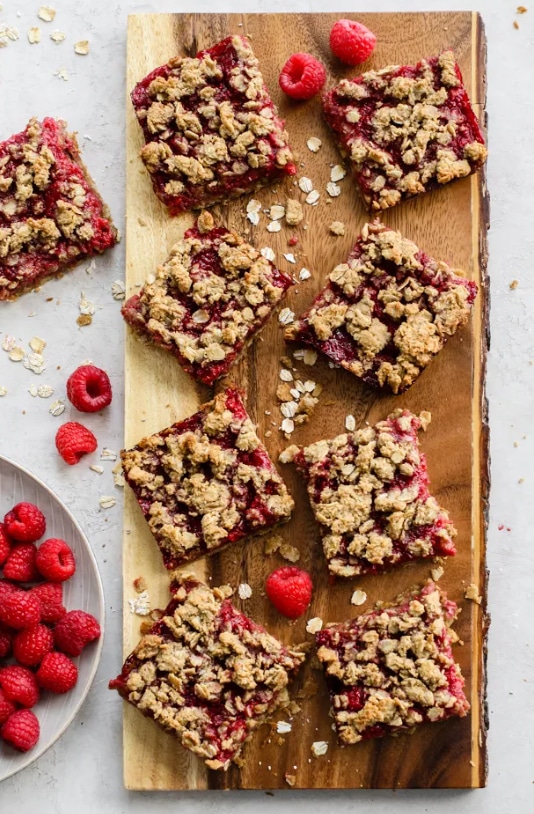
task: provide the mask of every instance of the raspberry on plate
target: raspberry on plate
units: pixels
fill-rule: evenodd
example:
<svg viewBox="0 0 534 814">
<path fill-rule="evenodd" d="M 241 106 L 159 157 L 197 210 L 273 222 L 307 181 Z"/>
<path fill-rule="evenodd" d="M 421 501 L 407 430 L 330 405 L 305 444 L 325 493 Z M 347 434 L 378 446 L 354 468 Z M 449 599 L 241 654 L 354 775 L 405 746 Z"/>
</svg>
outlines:
<svg viewBox="0 0 534 814">
<path fill-rule="evenodd" d="M 39 572 L 43 577 L 51 582 L 62 582 L 68 580 L 75 572 L 76 568 L 75 559 L 72 551 L 68 545 L 64 540 L 57 538 L 51 538 L 46 540 L 39 546 L 36 556 L 36 565 Z"/>
<path fill-rule="evenodd" d="M 413 559 L 455 555 L 453 539 L 456 531 L 447 513 L 430 493 L 426 459 L 419 449 L 417 431 L 428 426 L 431 414 L 422 412 L 420 418 L 406 410 L 399 409 L 373 426 L 342 434 L 330 440 L 322 440 L 301 449 L 292 445 L 280 457 L 283 462 L 293 461 L 304 475 L 313 512 L 320 527 L 323 549 L 332 576 L 352 577 L 365 573 L 378 573 Z"/>
<path fill-rule="evenodd" d="M 6 742 L 21 752 L 26 752 L 33 748 L 39 739 L 40 731 L 40 727 L 38 719 L 32 711 L 28 709 L 14 711 L 5 722 L 0 729 L 0 736 Z"/>
<path fill-rule="evenodd" d="M 476 284 L 464 278 L 463 273 L 425 254 L 417 245 L 389 227 L 377 221 L 365 225 L 346 262 L 335 267 L 326 286 L 319 294 L 309 310 L 286 329 L 285 339 L 310 345 L 370 385 L 390 388 L 395 394 L 407 389 L 460 327 L 468 321 L 477 290 Z"/>
<path fill-rule="evenodd" d="M 416 725 L 426 722 L 442 721 L 452 716 L 465 717 L 471 707 L 463 691 L 464 681 L 459 666 L 454 660 L 451 645 L 459 639 L 450 628 L 458 613 L 458 607 L 431 580 L 421 588 L 417 587 L 401 595 L 390 605 L 380 604 L 376 609 L 341 624 L 330 624 L 316 634 L 317 656 L 322 664 L 331 699 L 332 714 L 340 744 L 346 745 L 389 734 L 410 731 Z"/>
<path fill-rule="evenodd" d="M 291 98 L 302 100 L 310 99 L 320 91 L 326 80 L 326 71 L 322 63 L 311 54 L 299 52 L 292 55 L 283 66 L 279 76 L 279 83 L 282 90 Z"/>
<path fill-rule="evenodd" d="M 36 555 L 37 551 L 33 543 L 19 543 L 12 548 L 4 564 L 3 571 L 5 578 L 17 582 L 30 582 L 37 579 L 39 575 L 36 566 Z"/>
<path fill-rule="evenodd" d="M 172 247 L 170 257 L 157 269 L 155 277 L 125 303 L 121 312 L 127 323 L 141 335 L 173 354 L 192 377 L 208 385 L 225 374 L 248 343 L 256 336 L 294 281 L 235 232 L 222 226 L 216 226 L 210 213 L 203 212 L 181 240 Z"/>
<path fill-rule="evenodd" d="M 40 622 L 41 618 L 41 608 L 39 600 L 37 596 L 33 595 L 31 591 L 18 590 L 6 593 L 2 596 L 0 604 L 0 621 L 9 627 L 16 629 L 22 629 L 30 627 Z"/>
<path fill-rule="evenodd" d="M 70 691 L 77 684 L 78 674 L 78 669 L 74 663 L 65 655 L 59 652 L 49 652 L 44 656 L 36 673 L 36 678 L 40 687 L 56 694 L 63 694 Z"/>
<path fill-rule="evenodd" d="M 154 190 L 173 215 L 189 210 L 207 207 L 219 201 L 225 201 L 296 173 L 284 126 L 265 86 L 258 62 L 247 39 L 236 35 L 227 38 L 192 58 L 175 57 L 166 64 L 155 69 L 136 86 L 130 96 L 146 141 L 141 157 L 152 179 Z"/>
<path fill-rule="evenodd" d="M 78 656 L 89 643 L 99 638 L 101 634 L 100 625 L 94 616 L 82 610 L 73 610 L 67 612 L 56 624 L 53 629 L 55 646 L 62 652 L 71 656 Z"/>
<path fill-rule="evenodd" d="M 96 412 L 108 406 L 112 400 L 112 389 L 108 374 L 103 370 L 93 365 L 89 364 L 78 367 L 68 378 L 66 388 L 68 397 L 74 407 L 80 411 L 89 413 Z"/>
<path fill-rule="evenodd" d="M 45 533 L 46 527 L 46 521 L 44 516 L 40 509 L 32 503 L 26 502 L 22 502 L 17 504 L 5 515 L 4 520 L 5 529 L 10 538 L 18 542 L 35 542 Z"/>
<path fill-rule="evenodd" d="M 305 571 L 293 566 L 286 566 L 278 569 L 271 573 L 267 579 L 265 584 L 267 596 L 276 609 L 282 614 L 290 619 L 296 619 L 305 613 L 311 601 L 313 586 L 310 575 Z"/>
<path fill-rule="evenodd" d="M 83 455 L 93 452 L 97 449 L 98 443 L 94 434 L 87 428 L 77 422 L 67 422 L 59 427 L 56 434 L 55 441 L 57 450 L 65 462 L 70 465 L 74 465 L 78 463 Z"/>
<path fill-rule="evenodd" d="M 117 233 L 111 221 L 109 212 L 99 195 L 81 159 L 75 135 L 67 132 L 65 122 L 46 117 L 41 123 L 33 117 L 24 131 L 0 143 L 0 209 L 2 216 L 0 234 L 0 301 L 13 298 L 34 288 L 45 280 L 67 270 L 80 261 L 113 246 L 117 239 Z"/>
<path fill-rule="evenodd" d="M 58 582 L 48 582 L 35 585 L 31 588 L 31 592 L 39 599 L 41 607 L 41 621 L 46 623 L 53 624 L 59 621 L 67 612 L 63 604 L 63 590 L 62 583 Z"/>
<path fill-rule="evenodd" d="M 413 66 L 392 67 L 377 71 L 369 71 L 356 78 L 343 80 L 325 95 L 323 102 L 325 117 L 337 140 L 342 154 L 350 161 L 355 179 L 370 210 L 377 211 L 393 206 L 402 200 L 441 186 L 455 179 L 463 178 L 477 171 L 486 160 L 487 152 L 481 130 L 464 87 L 460 70 L 451 50 L 423 60 Z"/>
<path fill-rule="evenodd" d="M 364 25 L 358 22 L 346 19 L 341 19 L 336 22 L 331 30 L 329 40 L 330 47 L 335 56 L 346 64 L 354 66 L 363 63 L 372 53 L 376 44 L 376 36 Z"/>
<path fill-rule="evenodd" d="M 13 702 L 6 698 L 5 693 L 0 686 L 0 725 L 4 723 L 11 714 L 16 711 L 17 707 Z"/>
<path fill-rule="evenodd" d="M 12 643 L 13 633 L 12 629 L 8 626 L 0 623 L 0 659 L 6 658 L 10 654 L 11 650 Z M 0 603 L 2 600 L 0 596 Z"/>
<path fill-rule="evenodd" d="M 54 642 L 53 634 L 49 627 L 43 624 L 38 624 L 20 631 L 14 635 L 12 646 L 13 646 L 13 657 L 21 664 L 28 667 L 34 667 L 38 665 L 46 654 L 52 650 Z"/>
<path fill-rule="evenodd" d="M 4 523 L 0 523 L 0 566 L 2 566 L 6 560 L 12 547 L 13 543 L 7 532 L 6 527 Z"/>
<path fill-rule="evenodd" d="M 15 664 L 13 664 L 0 668 L 0 685 L 7 699 L 20 705 L 27 708 L 33 707 L 39 699 L 39 688 L 34 673 L 27 667 Z"/>
<path fill-rule="evenodd" d="M 271 717 L 276 710 L 288 705 L 287 685 L 306 657 L 300 648 L 285 646 L 262 627 L 233 607 L 229 599 L 232 591 L 229 585 L 210 589 L 191 574 L 182 573 L 171 586 L 172 598 L 161 620 L 154 624 L 125 661 L 121 674 L 110 682 L 110 688 L 118 691 L 122 697 L 179 739 L 183 746 L 203 758 L 209 768 L 227 770 L 232 762 L 237 760 L 245 742 L 254 730 Z"/>
<path fill-rule="evenodd" d="M 166 568 L 173 569 L 257 533 L 265 532 L 290 518 L 294 503 L 260 439 L 242 401 L 240 392 L 233 387 L 218 393 L 212 401 L 202 406 L 194 415 L 140 441 L 134 448 L 120 452 L 126 481 L 132 489 L 160 549 Z"/>
</svg>

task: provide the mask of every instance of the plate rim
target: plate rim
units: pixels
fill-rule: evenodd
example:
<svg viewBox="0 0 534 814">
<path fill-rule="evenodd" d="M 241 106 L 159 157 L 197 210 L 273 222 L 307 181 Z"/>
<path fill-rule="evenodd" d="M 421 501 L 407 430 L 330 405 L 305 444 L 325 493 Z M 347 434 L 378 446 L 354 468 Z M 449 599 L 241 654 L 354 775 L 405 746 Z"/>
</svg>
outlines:
<svg viewBox="0 0 534 814">
<path fill-rule="evenodd" d="M 0 454 L 0 464 L 5 463 L 22 473 L 32 480 L 50 496 L 65 512 L 76 529 L 84 543 L 95 573 L 98 592 L 98 602 L 100 617 L 101 634 L 93 651 L 93 662 L 85 688 L 78 702 L 66 720 L 49 742 L 42 750 L 32 754 L 32 750 L 27 752 L 28 760 L 8 773 L 0 777 L 0 783 L 29 767 L 33 763 L 41 758 L 62 736 L 71 724 L 83 705 L 92 686 L 101 661 L 105 634 L 105 597 L 102 579 L 97 561 L 87 536 L 80 524 L 70 510 L 61 499 L 44 481 L 23 465 L 17 463 L 7 456 Z"/>
</svg>

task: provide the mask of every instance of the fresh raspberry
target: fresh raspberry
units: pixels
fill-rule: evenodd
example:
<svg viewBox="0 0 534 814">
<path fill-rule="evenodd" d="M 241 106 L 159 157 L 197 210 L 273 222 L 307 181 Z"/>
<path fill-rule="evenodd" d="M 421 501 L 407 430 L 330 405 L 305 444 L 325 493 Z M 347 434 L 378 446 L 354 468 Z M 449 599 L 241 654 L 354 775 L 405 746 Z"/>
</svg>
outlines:
<svg viewBox="0 0 534 814">
<path fill-rule="evenodd" d="M 53 624 L 59 621 L 67 612 L 63 604 L 63 592 L 62 583 L 56 583 L 46 582 L 35 586 L 31 588 L 31 593 L 38 597 L 41 605 L 41 621 L 46 623 Z"/>
<path fill-rule="evenodd" d="M 6 658 L 9 654 L 11 650 L 12 640 L 12 631 L 6 626 L 0 623 L 0 659 Z"/>
<path fill-rule="evenodd" d="M 62 653 L 56 652 L 51 652 L 45 655 L 37 671 L 36 676 L 39 686 L 50 691 L 58 694 L 62 694 L 71 690 L 76 684 L 78 677 L 78 670 L 76 666 L 67 656 Z"/>
<path fill-rule="evenodd" d="M 0 687 L 0 725 L 4 723 L 11 714 L 16 711 L 17 707 L 13 702 L 7 699 L 2 689 Z"/>
<path fill-rule="evenodd" d="M 40 622 L 41 616 L 41 607 L 38 597 L 34 595 L 29 591 L 23 591 L 13 591 L 4 595 L 0 604 L 0 622 L 10 627 L 18 630 L 30 627 Z"/>
<path fill-rule="evenodd" d="M 20 543 L 12 547 L 4 565 L 3 572 L 6 578 L 15 582 L 30 582 L 38 579 L 39 575 L 36 566 L 36 555 L 37 551 L 33 543 Z"/>
<path fill-rule="evenodd" d="M 351 20 L 341 19 L 335 23 L 331 30 L 329 40 L 331 49 L 335 56 L 343 62 L 349 65 L 358 65 L 364 62 L 370 56 L 374 49 L 376 44 L 376 37 L 367 27 L 360 23 Z"/>
<path fill-rule="evenodd" d="M 24 707 L 29 708 L 35 705 L 39 699 L 39 687 L 34 673 L 26 667 L 19 665 L 9 665 L 0 669 L 0 685 L 6 698 Z"/>
<path fill-rule="evenodd" d="M 73 553 L 68 545 L 64 540 L 57 538 L 50 538 L 42 543 L 37 551 L 36 560 L 36 566 L 41 575 L 51 582 L 62 582 L 70 578 L 74 573 L 76 569 L 75 559 Z"/>
<path fill-rule="evenodd" d="M 279 85 L 286 94 L 292 98 L 301 100 L 309 99 L 319 92 L 326 80 L 326 71 L 322 63 L 310 54 L 300 52 L 292 55 L 283 66 L 279 78 Z"/>
<path fill-rule="evenodd" d="M 105 371 L 93 365 L 84 365 L 77 368 L 69 377 L 67 381 L 67 396 L 76 409 L 82 412 L 96 412 L 108 406 L 112 400 L 112 392 L 110 380 Z"/>
<path fill-rule="evenodd" d="M 73 465 L 78 463 L 83 455 L 90 453 L 96 450 L 98 445 L 97 440 L 93 433 L 88 429 L 77 422 L 68 422 L 60 426 L 56 434 L 55 442 L 59 453 L 68 465 Z"/>
<path fill-rule="evenodd" d="M 4 521 L 7 533 L 13 540 L 26 543 L 37 541 L 44 534 L 46 527 L 46 521 L 44 515 L 38 507 L 31 503 L 25 502 L 21 502 L 13 507 L 5 516 Z"/>
<path fill-rule="evenodd" d="M 45 655 L 53 649 L 54 640 L 52 632 L 48 627 L 42 624 L 38 624 L 19 632 L 13 637 L 13 654 L 15 658 L 20 664 L 30 667 L 34 667 L 40 664 Z"/>
<path fill-rule="evenodd" d="M 99 638 L 101 632 L 99 624 L 95 617 L 90 614 L 80 610 L 69 611 L 54 627 L 54 638 L 57 649 L 71 656 L 76 656 L 80 655 L 86 645 Z"/>
<path fill-rule="evenodd" d="M 0 566 L 2 566 L 6 559 L 12 547 L 12 541 L 8 535 L 6 527 L 3 523 L 0 523 Z"/>
<path fill-rule="evenodd" d="M 270 601 L 279 612 L 290 619 L 296 619 L 304 613 L 310 604 L 313 586 L 310 574 L 294 566 L 287 566 L 278 569 L 271 573 L 266 581 L 266 592 Z"/>
<path fill-rule="evenodd" d="M 17 585 L 9 581 L 4 579 L 0 579 L 0 600 L 5 594 L 14 592 L 22 590 L 19 585 Z"/>
<path fill-rule="evenodd" d="M 40 735 L 40 728 L 38 719 L 31 710 L 26 709 L 15 711 L 0 728 L 0 736 L 18 750 L 22 752 L 28 751 L 34 747 L 38 740 Z"/>
</svg>

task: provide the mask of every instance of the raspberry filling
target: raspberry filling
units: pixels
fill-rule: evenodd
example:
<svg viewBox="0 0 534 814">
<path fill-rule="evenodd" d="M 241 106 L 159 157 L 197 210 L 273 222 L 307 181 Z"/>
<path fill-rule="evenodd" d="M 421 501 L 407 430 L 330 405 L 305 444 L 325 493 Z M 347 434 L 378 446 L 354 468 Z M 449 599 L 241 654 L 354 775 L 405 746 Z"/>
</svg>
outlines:
<svg viewBox="0 0 534 814">
<path fill-rule="evenodd" d="M 281 120 L 264 84 L 257 62 L 247 40 L 241 37 L 229 37 L 210 48 L 200 52 L 195 59 L 176 58 L 154 70 L 133 89 L 131 99 L 148 144 L 156 145 L 141 153 L 151 177 L 156 193 L 174 214 L 211 205 L 216 201 L 239 195 L 280 178 L 296 173 Z M 193 161 L 175 162 L 174 156 L 184 157 Z M 173 105 L 176 101 L 179 113 L 175 116 Z"/>
</svg>

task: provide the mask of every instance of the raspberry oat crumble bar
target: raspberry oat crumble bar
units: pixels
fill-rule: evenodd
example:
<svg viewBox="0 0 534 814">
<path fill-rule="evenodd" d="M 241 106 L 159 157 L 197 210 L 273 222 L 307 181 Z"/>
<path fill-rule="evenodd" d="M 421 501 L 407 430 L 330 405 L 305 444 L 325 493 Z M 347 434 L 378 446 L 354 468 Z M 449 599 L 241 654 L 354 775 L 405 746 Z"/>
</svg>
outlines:
<svg viewBox="0 0 534 814">
<path fill-rule="evenodd" d="M 346 262 L 337 266 L 330 275 L 328 284 L 320 293 L 309 310 L 285 330 L 286 340 L 303 342 L 323 352 L 332 360 L 373 386 L 387 386 L 396 394 L 410 386 L 457 329 L 467 322 L 477 291 L 476 283 L 467 280 L 445 263 L 431 258 L 399 233 L 376 221 L 365 225 Z"/>
<path fill-rule="evenodd" d="M 196 414 L 140 441 L 134 448 L 120 452 L 125 478 L 133 490 L 162 554 L 166 568 L 173 569 L 250 535 L 269 530 L 290 518 L 294 503 L 285 486 L 258 437 L 237 390 L 228 389 L 216 395 L 213 401 L 202 406 Z"/>
<path fill-rule="evenodd" d="M 453 539 L 456 531 L 446 512 L 429 492 L 429 482 L 425 456 L 419 450 L 417 433 L 420 428 L 426 429 L 430 421 L 430 413 L 424 412 L 418 417 L 406 410 L 399 409 L 375 425 L 314 443 L 307 447 L 290 446 L 279 456 L 282 462 L 294 462 L 306 478 L 309 497 L 315 517 L 320 526 L 323 548 L 330 573 L 335 576 L 350 577 L 365 573 L 376 573 L 413 559 L 456 554 Z"/>
<path fill-rule="evenodd" d="M 265 86 L 258 62 L 247 40 L 240 36 L 231 36 L 192 58 L 173 58 L 165 65 L 154 70 L 136 86 L 132 93 L 132 99 L 137 117 L 143 129 L 146 144 L 141 151 L 141 157 L 151 175 L 155 192 L 173 215 L 188 210 L 206 207 L 296 173 L 284 126 Z"/>
<path fill-rule="evenodd" d="M 461 73 L 452 51 L 445 51 L 438 56 L 422 60 L 414 66 L 391 66 L 378 71 L 370 71 L 354 79 L 344 79 L 324 97 L 324 113 L 344 156 L 348 158 L 367 206 L 372 210 L 387 209 L 403 199 L 432 189 L 477 171 L 485 161 L 487 154 L 482 133 L 463 84 Z"/>
<path fill-rule="evenodd" d="M 464 679 L 452 653 L 451 644 L 459 640 L 451 627 L 458 613 L 458 607 L 430 580 L 421 588 L 416 588 L 398 597 L 394 605 L 378 607 L 342 624 L 331 624 L 316 634 L 317 656 L 322 663 L 330 693 L 334 721 L 340 744 L 353 744 L 363 740 L 410 729 L 417 724 L 444 720 L 452 716 L 465 717 L 471 707 L 464 693 Z"/>
<path fill-rule="evenodd" d="M 0 143 L 0 300 L 8 300 L 34 288 L 48 278 L 66 270 L 87 257 L 113 246 L 117 239 L 117 233 L 111 221 L 109 212 L 95 188 L 81 160 L 75 135 L 67 132 L 65 122 L 47 117 L 41 122 L 33 118 L 23 131 Z"/>
<path fill-rule="evenodd" d="M 196 223 L 172 249 L 169 259 L 157 269 L 155 277 L 124 304 L 122 311 L 125 320 L 137 331 L 176 356 L 186 371 L 195 378 L 209 385 L 226 373 L 247 342 L 251 341 L 293 283 L 292 278 L 279 270 L 256 249 L 234 232 L 214 224 L 211 213 L 203 212 Z"/>
<path fill-rule="evenodd" d="M 247 738 L 278 709 L 288 704 L 287 685 L 304 660 L 304 653 L 297 648 L 287 647 L 235 608 L 229 600 L 232 590 L 227 586 L 211 589 L 189 574 L 182 574 L 171 587 L 173 597 L 161 620 L 155 623 L 126 660 L 122 673 L 109 685 L 142 712 L 178 738 L 183 746 L 203 758 L 209 768 L 226 770 L 237 759 Z"/>
</svg>

